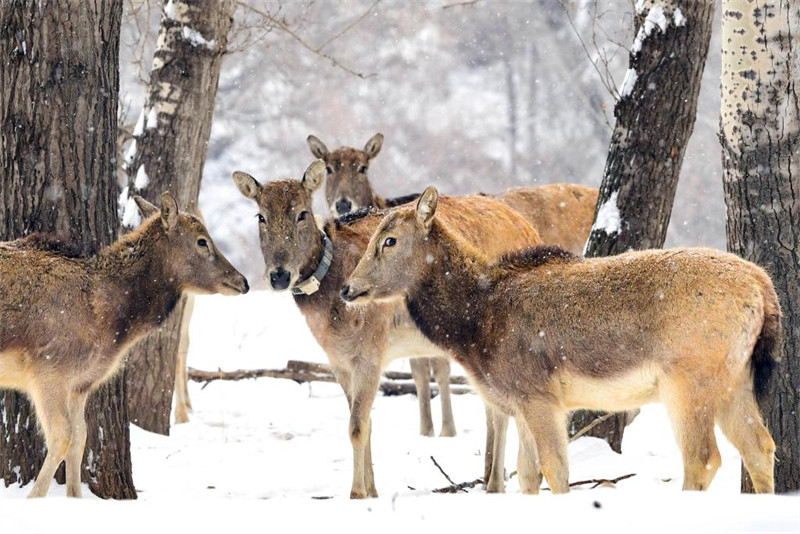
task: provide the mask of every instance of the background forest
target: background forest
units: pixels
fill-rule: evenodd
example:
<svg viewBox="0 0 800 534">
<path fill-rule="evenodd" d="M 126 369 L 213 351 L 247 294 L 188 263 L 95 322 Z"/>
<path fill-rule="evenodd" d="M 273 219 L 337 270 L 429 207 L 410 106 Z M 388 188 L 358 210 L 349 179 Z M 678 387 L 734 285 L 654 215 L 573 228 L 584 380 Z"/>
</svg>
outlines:
<svg viewBox="0 0 800 534">
<path fill-rule="evenodd" d="M 499 191 L 513 186 L 569 182 L 599 187 L 614 122 L 613 107 L 627 68 L 628 48 L 633 40 L 633 2 L 596 0 L 470 3 L 455 6 L 452 0 L 423 2 L 348 0 L 337 2 L 237 2 L 229 56 L 224 58 L 199 203 L 221 248 L 250 278 L 259 279 L 264 271 L 248 201 L 238 194 L 229 177 L 234 170 L 244 170 L 262 181 L 299 176 L 313 158 L 304 140 L 309 133 L 318 136 L 331 149 L 340 146 L 361 147 L 376 131 L 385 134 L 383 149 L 369 170 L 377 193 L 389 197 L 419 191 L 434 183 L 446 194 Z M 720 56 L 718 11 L 699 98 L 696 124 L 687 149 L 665 246 L 702 245 L 725 248 L 725 215 L 718 140 Z M 132 3 L 122 23 L 121 65 L 138 65 L 121 71 L 121 107 L 130 130 L 141 110 L 161 11 L 160 3 Z M 320 194 L 317 213 L 328 214 Z M 305 47 L 326 44 L 318 54 Z"/>
</svg>

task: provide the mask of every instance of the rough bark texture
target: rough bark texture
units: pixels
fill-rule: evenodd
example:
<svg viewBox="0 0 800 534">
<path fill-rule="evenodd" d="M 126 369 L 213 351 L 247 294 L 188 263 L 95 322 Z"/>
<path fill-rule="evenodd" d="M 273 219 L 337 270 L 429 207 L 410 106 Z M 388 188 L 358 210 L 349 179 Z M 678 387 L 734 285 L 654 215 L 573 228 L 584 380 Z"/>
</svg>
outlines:
<svg viewBox="0 0 800 534">
<path fill-rule="evenodd" d="M 775 481 L 776 492 L 792 492 L 800 490 L 800 306 L 800 44 L 800 4 L 793 0 L 756 1 L 724 0 L 723 7 L 721 132 L 724 189 L 727 208 L 727 237 L 729 250 L 764 267 L 771 275 L 780 299 L 784 320 L 785 343 L 782 358 L 772 375 L 767 394 L 759 406 L 777 446 Z M 743 491 L 753 491 L 748 476 L 743 476 Z"/>
<path fill-rule="evenodd" d="M 117 113 L 119 42 L 122 1 L 84 2 L 61 0 L 43 2 L 30 0 L 0 2 L 0 92 L 2 99 L 0 110 L 0 240 L 16 239 L 32 232 L 56 232 L 88 249 L 110 244 L 116 236 L 115 148 Z M 131 472 L 128 416 L 124 376 L 119 375 L 91 396 L 87 408 L 88 438 L 83 473 L 93 493 L 106 498 L 136 498 Z M 7 485 L 14 483 L 26 484 L 34 479 L 44 458 L 44 443 L 37 431 L 37 421 L 25 396 L 6 391 L 0 397 L 0 475 Z"/>
<path fill-rule="evenodd" d="M 136 225 L 136 207 L 126 198 L 135 193 L 158 205 L 163 191 L 171 191 L 182 210 L 196 211 L 220 71 L 228 34 L 232 24 L 233 2 L 229 0 L 204 0 L 189 3 L 179 1 L 165 2 L 146 102 L 134 132 L 134 139 L 123 164 L 129 176 L 129 185 L 122 197 L 126 203 L 123 213 L 123 223 L 129 227 Z M 149 431 L 168 435 L 181 322 L 185 303 L 185 297 L 162 327 L 131 350 L 128 365 L 128 386 L 130 394 L 131 421 Z"/>
<path fill-rule="evenodd" d="M 615 255 L 631 249 L 660 248 L 664 243 L 685 150 L 695 122 L 697 101 L 711 34 L 714 5 L 713 0 L 647 0 L 638 3 L 637 32 L 629 59 L 629 68 L 614 111 L 616 120 L 600 190 L 594 225 L 584 253 L 589 257 Z M 589 434 L 607 439 L 615 451 L 620 451 L 626 418 L 623 414 L 596 426 Z M 597 412 L 578 412 L 572 417 L 571 432 L 577 432 L 598 416 Z"/>
</svg>

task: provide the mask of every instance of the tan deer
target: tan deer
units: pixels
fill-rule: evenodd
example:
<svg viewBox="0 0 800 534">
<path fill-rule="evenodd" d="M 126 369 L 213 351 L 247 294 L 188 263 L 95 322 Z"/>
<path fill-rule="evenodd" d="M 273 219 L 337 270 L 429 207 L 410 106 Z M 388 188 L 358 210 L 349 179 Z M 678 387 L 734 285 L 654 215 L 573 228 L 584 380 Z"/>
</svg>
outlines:
<svg viewBox="0 0 800 534">
<path fill-rule="evenodd" d="M 192 409 L 191 401 L 188 390 L 188 372 L 187 363 L 190 339 L 189 334 L 189 329 L 194 309 L 195 301 L 195 296 L 190 294 L 186 296 L 186 301 L 180 327 L 180 339 L 177 353 L 174 392 L 175 404 L 175 424 L 181 424 L 189 421 L 189 413 Z"/>
<path fill-rule="evenodd" d="M 442 354 L 413 325 L 402 303 L 372 305 L 368 308 L 348 307 L 339 297 L 339 291 L 346 277 L 355 266 L 380 218 L 380 214 L 363 212 L 359 215 L 327 222 L 321 232 L 315 224 L 312 207 L 312 194 L 320 188 L 325 177 L 325 163 L 318 160 L 310 165 L 301 180 L 279 180 L 263 186 L 249 174 L 235 172 L 233 178 L 242 194 L 258 203 L 257 215 L 261 246 L 267 269 L 266 276 L 274 290 L 290 289 L 313 334 L 325 351 L 347 398 L 350 409 L 349 431 L 354 457 L 351 498 L 377 496 L 372 468 L 370 438 L 370 411 L 379 386 L 381 371 L 392 359 Z M 458 228 L 461 236 L 480 247 L 488 256 L 499 258 L 503 252 L 541 242 L 535 230 L 518 214 L 506 206 L 487 197 L 476 196 L 456 198 L 442 197 L 441 216 Z"/>
<path fill-rule="evenodd" d="M 415 206 L 388 213 L 373 235 L 359 263 L 341 291 L 347 303 L 405 302 L 415 324 L 430 340 L 463 364 L 485 401 L 520 420 L 534 438 L 542 471 L 553 493 L 568 492 L 566 413 L 578 409 L 624 411 L 657 401 L 665 404 L 684 460 L 684 490 L 707 490 L 721 462 L 714 435 L 715 422 L 741 454 L 757 492 L 772 493 L 775 445 L 759 414 L 755 396 L 764 393 L 769 374 L 780 354 L 782 343 L 781 311 L 770 277 L 760 267 L 730 254 L 706 249 L 651 250 L 598 259 L 583 259 L 556 247 L 537 247 L 508 255 L 496 263 L 455 233 L 452 223 L 439 215 L 437 190 L 428 188 Z"/>
<path fill-rule="evenodd" d="M 147 219 L 139 228 L 94 255 L 80 256 L 53 236 L 35 235 L 0 245 L 0 388 L 17 389 L 31 398 L 46 441 L 47 455 L 29 497 L 45 497 L 57 467 L 66 459 L 67 496 L 81 496 L 80 475 L 86 436 L 85 405 L 88 395 L 117 372 L 129 347 L 155 329 L 164 321 L 184 291 L 236 295 L 248 292 L 247 281 L 216 248 L 203 224 L 195 217 L 179 211 L 175 199 L 165 192 L 160 211 L 139 196 L 134 199 Z"/>
<path fill-rule="evenodd" d="M 576 184 L 552 184 L 540 186 L 511 189 L 489 197 L 508 205 L 522 215 L 537 231 L 544 244 L 557 245 L 577 255 L 582 255 L 593 221 L 599 190 Z M 374 192 L 368 174 L 370 164 L 381 150 L 384 138 L 380 132 L 367 141 L 363 150 L 343 146 L 331 152 L 319 138 L 309 134 L 307 141 L 312 153 L 326 163 L 325 198 L 333 216 L 342 216 L 360 209 L 373 207 L 384 209 L 417 199 L 417 194 L 386 200 Z M 443 358 L 412 358 L 411 363 L 412 376 L 417 387 L 420 413 L 420 431 L 422 435 L 433 435 L 430 401 L 429 380 L 432 368 L 441 394 L 442 410 L 442 435 L 447 436 L 456 434 L 449 398 L 450 364 Z M 490 492 L 502 491 L 504 486 L 503 458 L 506 440 L 507 418 L 502 412 L 494 412 L 487 406 L 487 432 L 484 477 Z M 500 470 L 491 471 L 495 464 Z"/>
</svg>

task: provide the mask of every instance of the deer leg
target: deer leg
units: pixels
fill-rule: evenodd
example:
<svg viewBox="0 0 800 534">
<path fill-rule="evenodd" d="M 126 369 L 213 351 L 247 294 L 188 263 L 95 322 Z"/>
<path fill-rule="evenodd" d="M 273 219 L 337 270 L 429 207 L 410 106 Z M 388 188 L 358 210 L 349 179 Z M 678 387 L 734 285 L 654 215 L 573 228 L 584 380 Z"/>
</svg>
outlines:
<svg viewBox="0 0 800 534">
<path fill-rule="evenodd" d="M 365 466 L 365 484 L 368 497 L 378 498 L 377 490 L 375 485 L 371 449 L 371 417 L 370 420 L 370 431 L 367 438 L 365 460 L 364 464 Z"/>
<path fill-rule="evenodd" d="M 432 437 L 434 433 L 432 420 L 431 407 L 430 379 L 431 375 L 430 360 L 427 358 L 412 358 L 410 362 L 412 377 L 416 387 L 419 406 L 420 422 L 420 435 L 428 437 Z"/>
<path fill-rule="evenodd" d="M 484 403 L 486 423 L 486 440 L 484 460 L 484 472 L 483 479 L 485 484 L 488 484 L 491 475 L 494 456 L 494 442 L 496 438 L 493 420 L 493 410 L 488 403 Z"/>
<path fill-rule="evenodd" d="M 534 438 L 529 431 L 524 421 L 518 421 L 516 426 L 519 434 L 519 444 L 517 468 L 521 491 L 526 494 L 538 494 L 542 479 L 541 467 L 539 461 L 537 446 Z"/>
<path fill-rule="evenodd" d="M 32 397 L 37 415 L 44 433 L 47 449 L 47 454 L 28 498 L 36 498 L 46 496 L 55 473 L 57 469 L 66 456 L 69 448 L 72 432 L 67 403 L 67 393 L 65 389 L 49 384 L 47 386 L 39 388 L 33 392 Z"/>
<path fill-rule="evenodd" d="M 754 396 L 751 382 L 740 385 L 731 398 L 719 404 L 717 421 L 723 433 L 740 452 L 744 465 L 750 476 L 756 493 L 774 493 L 774 461 L 775 443 L 764 424 Z M 750 381 L 749 373 L 746 380 Z"/>
<path fill-rule="evenodd" d="M 72 428 L 72 434 L 69 448 L 67 453 L 66 462 L 67 496 L 81 498 L 81 470 L 83 457 L 87 434 L 87 430 L 85 418 L 85 407 L 88 395 L 88 391 L 83 393 L 73 393 L 68 403 L 69 415 Z"/>
<path fill-rule="evenodd" d="M 677 441 L 682 453 L 684 468 L 684 477 L 683 490 L 703 491 L 707 489 L 721 464 L 721 457 L 718 450 L 714 433 L 715 409 L 707 394 L 703 394 L 703 386 L 691 380 L 678 380 L 664 385 L 663 397 Z M 706 384 L 713 383 L 713 379 Z"/>
<path fill-rule="evenodd" d="M 175 424 L 185 423 L 189 421 L 189 413 L 192 409 L 191 401 L 189 396 L 188 387 L 188 379 L 187 364 L 189 344 L 189 327 L 194 307 L 194 296 L 190 295 L 186 298 L 180 331 L 179 345 L 177 353 L 175 379 L 175 399 L 176 403 L 175 414 Z"/>
<path fill-rule="evenodd" d="M 553 493 L 569 493 L 569 473 L 567 453 L 567 431 L 565 421 L 565 412 L 559 407 L 549 402 L 542 400 L 532 400 L 522 407 L 523 412 L 519 415 L 524 418 L 524 422 L 527 426 L 527 431 L 534 437 L 539 455 L 542 473 L 546 479 Z M 521 420 L 518 415 L 517 421 Z"/>
<path fill-rule="evenodd" d="M 350 421 L 349 428 L 350 438 L 353 450 L 353 478 L 350 497 L 354 499 L 360 499 L 369 496 L 377 497 L 371 458 L 371 423 L 370 412 L 376 396 L 380 381 L 380 368 L 372 363 L 357 364 L 349 373 L 336 373 L 348 397 L 350 408 Z"/>
<path fill-rule="evenodd" d="M 451 399 L 450 382 L 450 363 L 448 359 L 443 357 L 431 358 L 430 362 L 433 372 L 433 374 L 439 389 L 439 396 L 442 408 L 442 427 L 440 437 L 452 437 L 456 436 L 456 430 L 454 422 Z"/>
<path fill-rule="evenodd" d="M 486 483 L 486 488 L 488 493 L 504 493 L 505 489 L 505 462 L 504 460 L 508 420 L 508 416 L 497 408 L 487 408 L 487 413 L 490 413 L 493 430 L 492 457 L 491 467 L 489 477 Z"/>
</svg>

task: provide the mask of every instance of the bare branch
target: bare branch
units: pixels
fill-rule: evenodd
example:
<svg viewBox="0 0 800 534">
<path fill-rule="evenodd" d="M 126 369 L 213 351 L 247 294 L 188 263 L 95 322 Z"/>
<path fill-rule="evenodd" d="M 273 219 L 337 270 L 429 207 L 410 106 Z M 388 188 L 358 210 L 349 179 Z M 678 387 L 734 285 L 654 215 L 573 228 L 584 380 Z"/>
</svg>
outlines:
<svg viewBox="0 0 800 534">
<path fill-rule="evenodd" d="M 480 1 L 481 0 L 467 0 L 469 1 L 459 2 L 453 3 L 442 6 L 442 9 L 447 9 L 455 7 L 462 7 L 474 5 Z"/>
<path fill-rule="evenodd" d="M 291 37 L 302 46 L 310 52 L 326 60 L 330 61 L 333 66 L 362 79 L 367 79 L 375 76 L 375 73 L 364 74 L 344 65 L 331 55 L 322 51 L 322 48 L 344 35 L 344 31 L 340 32 L 327 40 L 320 46 L 314 46 L 307 41 L 294 30 L 289 25 L 286 21 L 278 18 L 269 13 L 253 7 L 240 0 L 238 0 L 237 5 L 261 17 L 265 21 L 273 25 Z M 377 0 L 367 9 L 368 10 L 348 26 L 353 27 L 366 17 L 366 16 L 381 0 Z"/>
<path fill-rule="evenodd" d="M 582 428 L 577 432 L 570 438 L 570 442 L 573 442 L 590 431 L 594 427 L 616 415 L 616 412 L 609 412 L 600 417 L 597 418 L 587 425 Z"/>
</svg>

